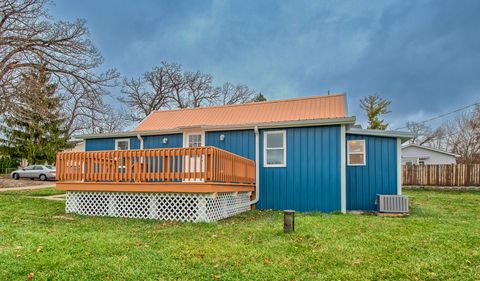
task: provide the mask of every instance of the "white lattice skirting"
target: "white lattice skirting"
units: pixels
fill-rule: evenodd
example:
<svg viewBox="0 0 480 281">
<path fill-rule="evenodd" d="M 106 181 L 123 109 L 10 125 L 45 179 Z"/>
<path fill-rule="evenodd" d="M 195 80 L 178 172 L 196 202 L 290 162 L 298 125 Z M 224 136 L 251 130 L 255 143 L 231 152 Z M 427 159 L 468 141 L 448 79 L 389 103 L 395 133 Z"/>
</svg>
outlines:
<svg viewBox="0 0 480 281">
<path fill-rule="evenodd" d="M 212 222 L 233 216 L 250 209 L 249 203 L 251 192 L 204 193 L 142 193 L 108 192 L 72 191 L 68 191 L 66 198 L 66 212 L 94 216 L 104 216 L 153 219 L 173 221 L 206 222 Z"/>
</svg>

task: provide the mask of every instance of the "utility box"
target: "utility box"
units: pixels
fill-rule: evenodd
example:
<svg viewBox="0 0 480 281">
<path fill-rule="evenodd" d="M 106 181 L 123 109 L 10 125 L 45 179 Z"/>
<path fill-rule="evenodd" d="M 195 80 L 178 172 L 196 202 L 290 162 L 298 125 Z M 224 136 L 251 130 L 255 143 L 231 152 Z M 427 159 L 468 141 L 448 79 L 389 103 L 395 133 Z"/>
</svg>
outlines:
<svg viewBox="0 0 480 281">
<path fill-rule="evenodd" d="M 381 213 L 398 213 L 405 214 L 409 212 L 408 203 L 408 197 L 403 195 L 377 195 L 376 203 L 377 205 L 377 211 Z"/>
</svg>

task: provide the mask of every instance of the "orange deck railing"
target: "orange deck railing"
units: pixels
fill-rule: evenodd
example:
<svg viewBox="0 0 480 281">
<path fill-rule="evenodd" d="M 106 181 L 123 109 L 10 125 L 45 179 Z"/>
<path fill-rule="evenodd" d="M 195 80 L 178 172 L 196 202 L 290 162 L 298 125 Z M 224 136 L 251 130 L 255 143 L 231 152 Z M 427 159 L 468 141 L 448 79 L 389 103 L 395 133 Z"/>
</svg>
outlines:
<svg viewBox="0 0 480 281">
<path fill-rule="evenodd" d="M 255 165 L 254 161 L 214 147 L 195 147 L 189 148 L 154 149 L 113 151 L 77 152 L 66 152 L 58 153 L 56 164 L 58 182 L 133 182 L 137 183 L 148 182 L 181 182 L 190 181 L 255 184 Z"/>
</svg>

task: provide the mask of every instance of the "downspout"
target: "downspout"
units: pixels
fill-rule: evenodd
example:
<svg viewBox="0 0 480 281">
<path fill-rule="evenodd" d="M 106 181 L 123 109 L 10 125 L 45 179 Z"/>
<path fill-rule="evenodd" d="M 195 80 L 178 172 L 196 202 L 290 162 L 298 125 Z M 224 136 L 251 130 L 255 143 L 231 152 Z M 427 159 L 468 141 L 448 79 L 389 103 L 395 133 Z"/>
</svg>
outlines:
<svg viewBox="0 0 480 281">
<path fill-rule="evenodd" d="M 140 149 L 144 149 L 144 141 L 143 136 L 142 138 L 140 134 L 137 134 L 137 138 L 140 142 Z"/>
<path fill-rule="evenodd" d="M 259 133 L 258 126 L 254 126 L 255 136 L 255 166 L 256 172 L 255 170 L 256 180 L 255 184 L 256 186 L 255 195 L 255 199 L 254 200 L 249 202 L 249 206 L 255 204 L 259 201 L 260 197 L 260 179 L 259 181 L 260 175 L 260 160 L 259 155 L 260 157 L 259 144 Z"/>
</svg>

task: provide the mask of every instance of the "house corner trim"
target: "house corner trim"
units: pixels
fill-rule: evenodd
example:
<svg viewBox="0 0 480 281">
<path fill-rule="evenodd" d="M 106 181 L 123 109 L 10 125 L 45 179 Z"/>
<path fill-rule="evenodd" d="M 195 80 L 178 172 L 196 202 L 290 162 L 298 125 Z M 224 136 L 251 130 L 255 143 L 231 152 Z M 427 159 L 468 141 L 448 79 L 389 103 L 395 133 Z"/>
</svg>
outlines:
<svg viewBox="0 0 480 281">
<path fill-rule="evenodd" d="M 401 145 L 402 143 L 400 138 L 397 138 L 397 153 L 396 151 L 397 159 L 397 195 L 401 195 L 402 193 L 402 179 L 403 177 L 402 172 Z"/>
<path fill-rule="evenodd" d="M 341 174 L 340 172 L 341 180 L 341 211 L 342 213 L 346 213 L 346 207 L 347 203 L 346 200 L 346 130 L 345 125 L 341 125 L 340 138 L 340 158 Z"/>
</svg>

